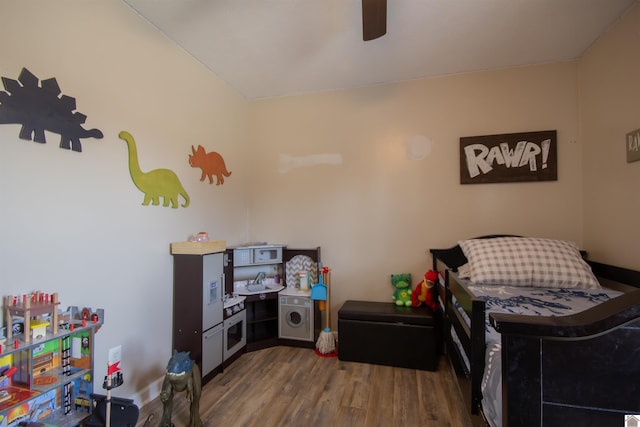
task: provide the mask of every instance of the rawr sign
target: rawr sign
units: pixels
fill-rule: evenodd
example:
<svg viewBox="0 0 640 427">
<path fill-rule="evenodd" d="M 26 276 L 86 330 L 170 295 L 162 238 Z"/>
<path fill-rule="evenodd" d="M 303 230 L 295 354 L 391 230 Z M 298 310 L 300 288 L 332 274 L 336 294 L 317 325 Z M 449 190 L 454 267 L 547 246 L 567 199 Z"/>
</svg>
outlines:
<svg viewBox="0 0 640 427">
<path fill-rule="evenodd" d="M 628 163 L 634 162 L 640 160 L 640 128 L 626 134 L 627 159 Z"/>
<path fill-rule="evenodd" d="M 557 131 L 546 131 L 467 137 L 460 137 L 460 176 L 461 184 L 489 183 L 535 181 L 550 181 L 557 180 Z"/>
</svg>

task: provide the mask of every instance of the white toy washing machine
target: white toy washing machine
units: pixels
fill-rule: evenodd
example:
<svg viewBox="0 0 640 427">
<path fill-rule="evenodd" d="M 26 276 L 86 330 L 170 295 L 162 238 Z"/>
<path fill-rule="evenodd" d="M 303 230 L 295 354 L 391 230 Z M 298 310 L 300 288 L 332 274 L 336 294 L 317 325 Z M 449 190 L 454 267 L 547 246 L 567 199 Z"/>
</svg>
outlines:
<svg viewBox="0 0 640 427">
<path fill-rule="evenodd" d="M 313 302 L 309 296 L 300 296 L 284 295 L 281 293 L 279 297 L 279 338 L 314 342 L 313 306 Z"/>
</svg>

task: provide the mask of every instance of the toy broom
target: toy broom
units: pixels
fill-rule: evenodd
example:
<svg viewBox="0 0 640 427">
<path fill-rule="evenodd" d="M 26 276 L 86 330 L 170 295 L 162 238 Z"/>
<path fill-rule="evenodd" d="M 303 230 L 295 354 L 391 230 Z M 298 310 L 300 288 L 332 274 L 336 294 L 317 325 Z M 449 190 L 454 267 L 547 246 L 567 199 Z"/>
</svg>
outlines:
<svg viewBox="0 0 640 427">
<path fill-rule="evenodd" d="M 331 356 L 335 356 L 336 350 L 335 339 L 330 327 L 330 271 L 327 267 L 323 267 L 319 285 L 313 286 L 312 293 L 312 298 L 316 299 L 323 300 L 322 296 L 325 296 L 326 325 L 324 329 L 320 334 L 316 344 L 316 350 L 320 355 Z M 324 287 L 323 278 L 326 285 L 326 295 L 322 295 L 322 287 Z M 314 298 L 313 291 L 317 286 L 319 286 L 318 292 L 316 292 L 316 298 Z"/>
</svg>

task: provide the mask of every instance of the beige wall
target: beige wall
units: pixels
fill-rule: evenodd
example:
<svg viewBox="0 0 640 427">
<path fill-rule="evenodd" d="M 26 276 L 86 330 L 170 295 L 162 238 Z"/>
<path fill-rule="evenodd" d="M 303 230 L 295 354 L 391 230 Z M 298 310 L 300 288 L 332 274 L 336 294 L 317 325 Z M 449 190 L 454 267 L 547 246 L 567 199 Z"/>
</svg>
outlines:
<svg viewBox="0 0 640 427">
<path fill-rule="evenodd" d="M 283 242 L 295 247 L 321 245 L 324 263 L 333 269 L 333 298 L 334 324 L 338 307 L 347 299 L 391 301 L 390 273 L 411 272 L 417 282 L 430 267 L 428 249 L 453 245 L 457 240 L 491 233 L 508 233 L 573 240 L 581 243 L 581 145 L 578 138 L 576 63 L 568 62 L 556 64 L 428 79 L 378 87 L 251 102 L 252 169 L 250 234 L 252 239 Z M 466 136 L 544 130 L 558 130 L 559 179 L 555 182 L 464 185 L 459 184 L 459 137 Z M 433 139 L 433 152 L 424 160 L 407 160 L 403 141 L 417 133 Z M 283 155 L 306 158 L 324 154 L 341 155 L 340 165 L 312 164 L 282 172 L 280 160 Z"/>
<path fill-rule="evenodd" d="M 625 164 L 622 152 L 624 133 L 639 127 L 632 99 L 638 99 L 637 9 L 581 61 L 428 79 L 378 87 L 251 102 L 246 101 L 117 0 L 2 2 L 0 75 L 16 79 L 23 66 L 42 78 L 56 77 L 63 93 L 76 97 L 78 110 L 88 116 L 86 127 L 98 127 L 106 134 L 103 140 L 84 140 L 82 154 L 58 149 L 58 136 L 49 133 L 46 146 L 18 139 L 19 125 L 0 125 L 0 282 L 4 295 L 34 290 L 59 291 L 62 304 L 105 308 L 107 320 L 96 341 L 98 390 L 109 348 L 122 343 L 126 382 L 117 395 L 147 399 L 155 392 L 146 388 L 162 375 L 171 350 L 172 266 L 167 245 L 201 229 L 232 244 L 253 240 L 279 241 L 293 247 L 321 246 L 325 263 L 333 269 L 333 328 L 339 307 L 345 299 L 391 300 L 390 273 L 411 272 L 417 280 L 430 266 L 429 248 L 449 246 L 459 239 L 490 233 L 511 233 L 576 240 L 604 261 L 626 260 L 625 265 L 638 269 L 632 214 L 637 203 L 638 164 Z M 459 185 L 459 137 L 464 136 L 541 130 L 558 129 L 559 175 L 558 182 L 515 184 Z M 175 171 L 191 196 L 191 207 L 176 209 L 140 205 L 143 196 L 128 176 L 126 147 L 116 134 L 125 128 L 137 138 L 142 170 L 169 168 Z M 186 160 L 192 144 L 221 152 L 233 174 L 221 187 L 199 182 L 200 170 L 190 168 Z M 419 133 L 433 139 L 432 153 L 422 160 L 406 160 L 404 140 Z M 579 126 L 579 104 L 584 117 L 582 133 Z M 611 187 L 620 187 L 624 195 L 614 196 Z"/>
<path fill-rule="evenodd" d="M 23 66 L 42 79 L 55 77 L 63 93 L 75 97 L 78 110 L 88 116 L 85 127 L 102 129 L 104 139 L 83 139 L 81 154 L 59 149 L 59 136 L 47 132 L 47 145 L 18 139 L 19 125 L 0 125 L 0 285 L 2 295 L 41 290 L 48 292 L 58 291 L 63 308 L 72 305 L 105 308 L 106 320 L 96 339 L 96 390 L 100 393 L 108 349 L 122 343 L 125 383 L 116 394 L 144 399 L 155 392 L 145 392 L 146 387 L 162 376 L 171 353 L 172 265 L 168 242 L 185 240 L 188 235 L 203 229 L 216 238 L 239 242 L 247 238 L 247 102 L 141 19 L 119 0 L 2 2 L 2 24 L 0 28 L 0 75 L 16 80 Z M 128 171 L 126 146 L 117 134 L 126 129 L 136 137 L 142 171 L 165 167 L 175 171 L 192 199 L 189 208 L 170 209 L 159 206 L 142 206 L 143 194 L 134 186 Z M 222 153 L 232 174 L 222 187 L 199 182 L 200 170 L 189 167 L 188 158 L 193 143 Z"/>
<path fill-rule="evenodd" d="M 640 193 L 637 188 L 640 181 L 640 162 L 627 163 L 625 135 L 640 127 L 640 6 L 636 5 L 621 21 L 618 25 L 589 50 L 579 65 L 580 82 L 581 138 L 585 143 L 583 174 L 584 196 L 583 206 L 584 218 L 584 242 L 594 259 L 632 269 L 640 269 L 640 228 L 637 223 L 640 210 Z"/>
</svg>

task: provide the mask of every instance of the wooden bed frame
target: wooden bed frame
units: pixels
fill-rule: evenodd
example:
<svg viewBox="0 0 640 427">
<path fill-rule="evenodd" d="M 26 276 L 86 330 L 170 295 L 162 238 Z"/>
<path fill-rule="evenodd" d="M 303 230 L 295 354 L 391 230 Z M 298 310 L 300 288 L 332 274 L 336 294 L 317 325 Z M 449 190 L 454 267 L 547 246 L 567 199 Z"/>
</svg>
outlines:
<svg viewBox="0 0 640 427">
<path fill-rule="evenodd" d="M 503 426 L 541 426 L 572 425 L 623 426 L 626 414 L 640 414 L 640 272 L 589 261 L 596 277 L 606 280 L 606 285 L 625 291 L 623 295 L 574 315 L 557 317 L 538 317 L 498 313 L 490 314 L 490 322 L 502 336 L 502 420 Z M 441 306 L 444 310 L 443 331 L 446 352 L 457 374 L 461 391 L 470 407 L 471 413 L 482 417 L 481 423 L 487 424 L 482 409 L 481 383 L 485 364 L 485 302 L 475 297 L 464 284 L 456 280 L 457 268 L 467 262 L 460 246 L 446 249 L 432 249 L 433 269 L 440 272 L 445 271 L 444 288 L 440 289 Z M 451 326 L 455 330 L 470 366 L 469 373 L 457 345 L 452 341 Z M 452 303 L 454 296 L 471 320 L 470 328 Z M 481 236 L 481 238 L 501 237 L 505 235 Z"/>
</svg>

